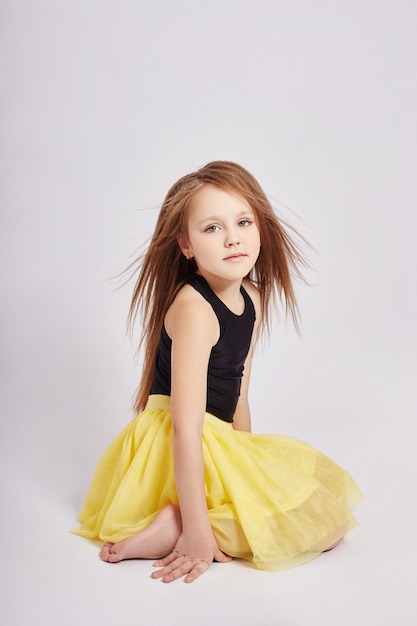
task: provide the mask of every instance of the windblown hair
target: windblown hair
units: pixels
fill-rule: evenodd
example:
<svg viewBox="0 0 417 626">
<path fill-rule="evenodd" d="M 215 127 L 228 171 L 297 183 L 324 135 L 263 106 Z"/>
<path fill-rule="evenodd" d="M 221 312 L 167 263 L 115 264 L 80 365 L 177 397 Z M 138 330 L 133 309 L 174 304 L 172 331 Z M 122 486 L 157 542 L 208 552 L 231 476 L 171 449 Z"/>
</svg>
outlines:
<svg viewBox="0 0 417 626">
<path fill-rule="evenodd" d="M 187 281 L 188 277 L 196 271 L 195 260 L 186 260 L 177 241 L 180 234 L 187 235 L 188 208 L 192 197 L 204 185 L 210 183 L 226 191 L 237 193 L 248 202 L 255 214 L 260 235 L 261 249 L 255 265 L 247 278 L 255 284 L 260 292 L 261 310 L 260 329 L 269 330 L 271 305 L 277 305 L 277 298 L 283 303 L 286 313 L 290 313 L 295 324 L 298 329 L 298 308 L 293 282 L 294 277 L 302 278 L 300 268 L 306 264 L 300 248 L 281 223 L 256 179 L 245 169 L 236 163 L 225 161 L 214 161 L 193 173 L 184 176 L 171 187 L 162 205 L 152 239 L 146 253 L 131 264 L 127 270 L 139 267 L 139 273 L 134 289 L 127 322 L 132 326 L 139 313 L 142 319 L 142 332 L 140 344 L 145 346 L 142 382 L 138 389 L 134 404 L 135 411 L 139 412 L 145 407 L 153 382 L 157 352 L 165 315 L 180 289 Z"/>
</svg>

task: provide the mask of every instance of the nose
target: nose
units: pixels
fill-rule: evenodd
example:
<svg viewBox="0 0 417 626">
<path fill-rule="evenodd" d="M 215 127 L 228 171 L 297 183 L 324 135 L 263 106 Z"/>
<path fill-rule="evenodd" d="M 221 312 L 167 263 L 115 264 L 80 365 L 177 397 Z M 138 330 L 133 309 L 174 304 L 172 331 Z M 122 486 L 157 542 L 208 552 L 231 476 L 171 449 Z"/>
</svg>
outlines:
<svg viewBox="0 0 417 626">
<path fill-rule="evenodd" d="M 237 231 L 233 230 L 231 230 L 227 232 L 227 233 L 225 241 L 225 246 L 227 247 L 231 247 L 240 244 L 240 240 Z"/>
</svg>

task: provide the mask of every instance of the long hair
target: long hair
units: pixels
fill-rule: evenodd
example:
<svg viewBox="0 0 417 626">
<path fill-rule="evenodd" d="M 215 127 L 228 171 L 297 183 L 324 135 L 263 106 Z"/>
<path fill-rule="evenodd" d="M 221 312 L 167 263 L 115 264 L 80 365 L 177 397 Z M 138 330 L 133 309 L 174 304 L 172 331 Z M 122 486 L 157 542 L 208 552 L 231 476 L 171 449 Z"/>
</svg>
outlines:
<svg viewBox="0 0 417 626">
<path fill-rule="evenodd" d="M 237 193 L 248 202 L 255 214 L 260 235 L 261 249 L 255 265 L 247 278 L 256 285 L 260 293 L 261 309 L 260 330 L 269 330 L 271 305 L 276 305 L 278 300 L 284 304 L 285 312 L 290 314 L 297 329 L 299 316 L 293 281 L 294 277 L 302 278 L 300 268 L 306 264 L 300 247 L 288 233 L 276 215 L 269 201 L 255 178 L 245 169 L 236 163 L 225 161 L 215 161 L 180 179 L 171 187 L 161 207 L 155 230 L 146 253 L 131 264 L 127 270 L 139 267 L 139 273 L 135 284 L 127 321 L 131 327 L 139 313 L 142 319 L 142 333 L 140 342 L 145 348 L 142 379 L 134 401 L 134 408 L 137 413 L 145 407 L 153 382 L 158 347 L 165 316 L 177 293 L 196 269 L 195 261 L 186 259 L 181 252 L 178 242 L 179 234 L 187 235 L 188 208 L 192 197 L 203 185 L 209 183 L 225 190 Z"/>
</svg>

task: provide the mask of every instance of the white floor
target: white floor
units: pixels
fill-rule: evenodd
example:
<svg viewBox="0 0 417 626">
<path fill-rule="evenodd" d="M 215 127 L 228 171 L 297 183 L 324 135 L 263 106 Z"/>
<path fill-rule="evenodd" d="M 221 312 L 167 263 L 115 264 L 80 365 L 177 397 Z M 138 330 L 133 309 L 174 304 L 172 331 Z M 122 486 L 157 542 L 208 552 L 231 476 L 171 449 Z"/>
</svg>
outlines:
<svg viewBox="0 0 417 626">
<path fill-rule="evenodd" d="M 415 589 L 416 541 L 417 516 L 413 466 L 413 445 L 410 438 L 404 437 L 401 450 L 395 441 L 390 449 L 381 445 L 386 435 L 375 438 L 370 431 L 364 435 L 375 442 L 374 453 L 368 468 L 355 468 L 368 498 L 355 511 L 361 524 L 337 549 L 320 557 L 308 565 L 280 573 L 268 573 L 255 570 L 240 562 L 213 565 L 208 572 L 191 586 L 179 581 L 168 586 L 150 579 L 151 563 L 134 561 L 111 565 L 99 561 L 97 546 L 70 533 L 84 496 L 88 478 L 83 474 L 86 461 L 79 458 L 75 441 L 61 441 L 42 438 L 45 426 L 35 419 L 31 425 L 24 415 L 8 431 L 8 448 L 3 456 L 2 524 L 1 579 L 1 622 L 6 626 L 97 624 L 107 625 L 162 624 L 182 625 L 235 624 L 251 626 L 410 626 L 415 624 L 417 605 Z M 397 431 L 407 432 L 407 425 L 398 418 Z"/>
</svg>

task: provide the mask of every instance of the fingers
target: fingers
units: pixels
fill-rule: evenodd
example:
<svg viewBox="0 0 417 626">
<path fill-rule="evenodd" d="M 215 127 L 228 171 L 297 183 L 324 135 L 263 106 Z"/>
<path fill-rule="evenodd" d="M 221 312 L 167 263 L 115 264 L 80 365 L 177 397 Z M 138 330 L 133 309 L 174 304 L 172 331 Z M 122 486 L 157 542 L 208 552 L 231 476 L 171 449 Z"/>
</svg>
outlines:
<svg viewBox="0 0 417 626">
<path fill-rule="evenodd" d="M 192 582 L 208 569 L 209 565 L 204 561 L 203 562 L 197 563 L 185 578 L 184 582 L 188 583 Z"/>
<path fill-rule="evenodd" d="M 232 558 L 220 550 L 217 545 L 214 545 L 209 561 L 206 559 L 204 554 L 196 555 L 192 556 L 179 550 L 176 548 L 167 556 L 154 562 L 153 566 L 161 568 L 151 574 L 152 579 L 159 579 L 167 583 L 184 576 L 184 582 L 192 582 L 208 569 L 212 560 L 222 563 L 230 562 Z"/>
<path fill-rule="evenodd" d="M 208 569 L 209 565 L 206 561 L 194 562 L 189 560 L 185 560 L 181 557 L 176 557 L 173 561 L 166 565 L 156 572 L 152 573 L 151 577 L 155 579 L 160 579 L 164 582 L 168 583 L 185 576 L 184 582 L 192 582 Z M 167 559 L 162 560 L 153 564 L 157 566 Z"/>
<path fill-rule="evenodd" d="M 174 560 L 178 559 L 178 555 L 174 552 L 172 553 L 166 557 L 158 560 L 153 563 L 153 566 L 158 567 L 165 567 L 171 564 Z"/>
</svg>

